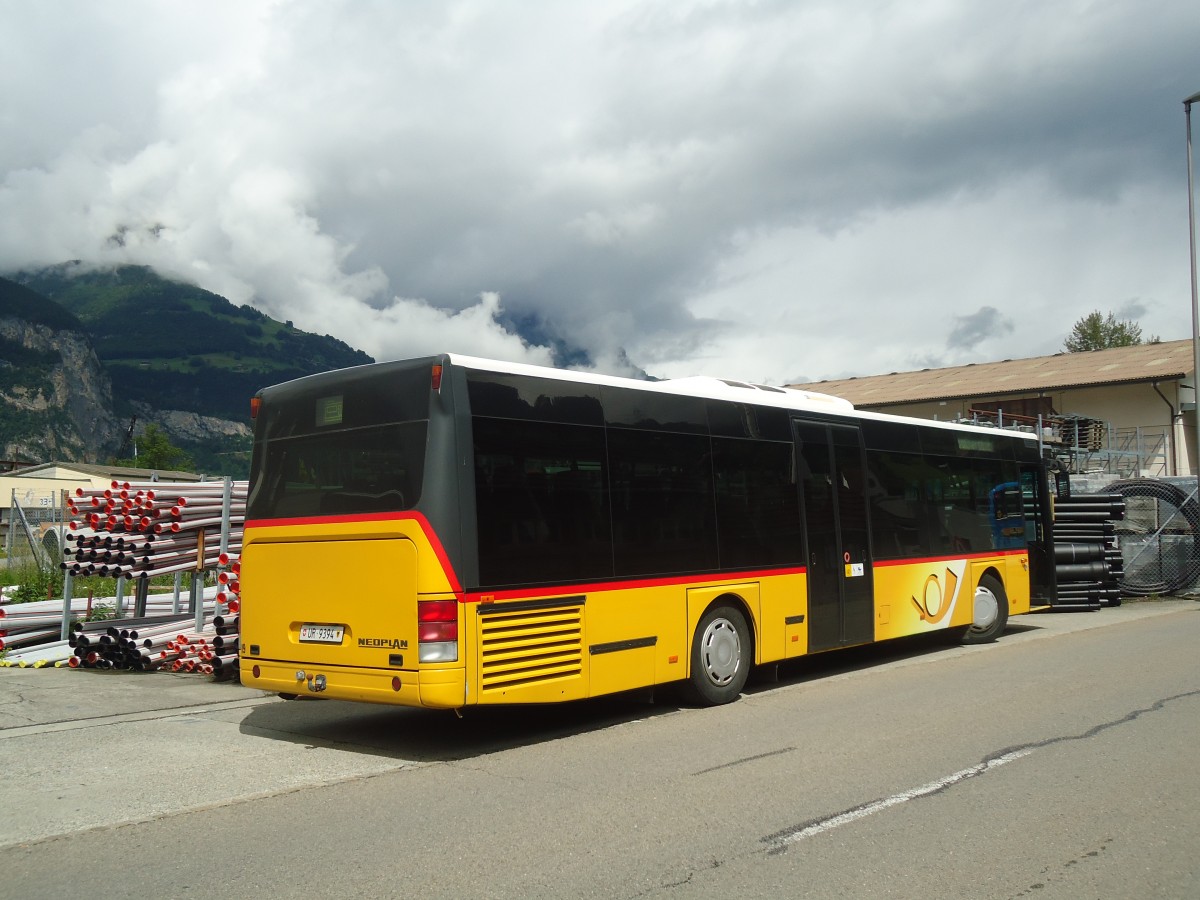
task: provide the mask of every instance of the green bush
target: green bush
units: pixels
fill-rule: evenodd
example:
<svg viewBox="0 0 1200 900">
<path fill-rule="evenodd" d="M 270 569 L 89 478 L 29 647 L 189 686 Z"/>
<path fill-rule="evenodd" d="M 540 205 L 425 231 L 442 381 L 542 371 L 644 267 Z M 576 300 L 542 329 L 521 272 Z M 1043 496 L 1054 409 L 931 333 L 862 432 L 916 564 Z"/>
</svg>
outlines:
<svg viewBox="0 0 1200 900">
<path fill-rule="evenodd" d="M 114 619 L 116 615 L 115 604 L 101 603 L 103 604 L 94 604 L 90 612 L 84 617 L 84 621 L 90 622 Z"/>
<path fill-rule="evenodd" d="M 8 571 L 7 576 L 9 583 L 18 585 L 15 591 L 10 593 L 10 602 L 22 603 L 46 600 L 48 595 L 61 597 L 63 582 L 63 571 L 57 568 L 45 570 L 31 564 L 20 569 Z"/>
</svg>

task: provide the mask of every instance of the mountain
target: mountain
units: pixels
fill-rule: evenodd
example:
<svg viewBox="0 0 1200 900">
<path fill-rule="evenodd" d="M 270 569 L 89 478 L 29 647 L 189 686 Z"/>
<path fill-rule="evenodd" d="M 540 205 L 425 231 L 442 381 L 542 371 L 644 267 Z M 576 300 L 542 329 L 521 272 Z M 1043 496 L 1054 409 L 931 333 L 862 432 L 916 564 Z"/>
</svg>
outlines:
<svg viewBox="0 0 1200 900">
<path fill-rule="evenodd" d="M 16 273 L 4 295 L 8 304 L 0 312 L 57 332 L 85 336 L 112 388 L 108 414 L 119 424 L 115 435 L 103 430 L 81 453 L 101 459 L 116 452 L 124 426 L 135 417 L 142 425 L 153 421 L 169 433 L 172 442 L 190 452 L 199 471 L 244 476 L 248 471 L 250 443 L 249 399 L 262 387 L 313 373 L 372 362 L 371 357 L 334 338 L 307 333 L 207 291 L 161 277 L 148 268 L 134 266 L 88 271 L 78 264 L 64 264 L 50 268 Z M 78 455 L 65 457 L 65 461 L 85 461 Z"/>
<path fill-rule="evenodd" d="M 7 461 L 39 462 L 52 459 L 85 462 L 98 462 L 106 447 L 118 439 L 119 427 L 113 414 L 111 383 L 82 323 L 64 307 L 12 281 L 0 278 L 0 452 Z"/>
<path fill-rule="evenodd" d="M 138 404 L 236 420 L 246 420 L 250 398 L 262 387 L 317 372 L 374 362 L 371 357 L 332 337 L 310 334 L 275 320 L 247 306 L 236 306 L 217 294 L 166 279 L 143 267 L 127 266 L 112 270 L 86 272 L 70 264 L 18 275 L 16 281 L 63 306 L 81 320 L 112 379 L 117 412 L 123 415 Z"/>
</svg>

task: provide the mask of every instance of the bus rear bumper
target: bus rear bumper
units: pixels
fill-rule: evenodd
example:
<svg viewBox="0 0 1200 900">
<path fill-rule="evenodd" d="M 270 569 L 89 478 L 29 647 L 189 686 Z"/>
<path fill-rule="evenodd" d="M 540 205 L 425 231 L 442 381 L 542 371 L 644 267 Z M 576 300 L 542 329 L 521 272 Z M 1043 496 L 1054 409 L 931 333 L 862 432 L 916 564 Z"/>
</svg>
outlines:
<svg viewBox="0 0 1200 900">
<path fill-rule="evenodd" d="M 420 671 L 306 665 L 277 661 L 242 658 L 240 662 L 241 684 L 251 688 L 280 694 L 418 707 L 453 709 L 465 704 L 465 670 L 461 668 Z"/>
</svg>

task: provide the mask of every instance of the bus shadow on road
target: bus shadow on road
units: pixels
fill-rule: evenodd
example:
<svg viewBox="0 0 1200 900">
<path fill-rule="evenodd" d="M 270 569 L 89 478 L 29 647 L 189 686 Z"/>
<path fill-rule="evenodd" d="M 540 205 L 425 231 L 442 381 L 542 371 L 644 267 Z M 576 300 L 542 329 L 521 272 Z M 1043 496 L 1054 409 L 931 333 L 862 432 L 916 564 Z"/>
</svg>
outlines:
<svg viewBox="0 0 1200 900">
<path fill-rule="evenodd" d="M 661 692 L 654 703 L 648 690 L 552 705 L 467 707 L 459 718 L 454 712 L 374 705 L 334 700 L 303 699 L 257 706 L 246 715 L 239 729 L 245 734 L 272 739 L 420 762 L 455 761 L 600 730 L 677 711 L 680 706 L 664 699 Z"/>
<path fill-rule="evenodd" d="M 962 645 L 942 632 L 907 637 L 876 643 L 812 654 L 778 664 L 777 674 L 770 666 L 760 670 L 747 687 L 747 695 L 790 685 L 818 681 L 836 676 L 869 670 L 900 662 L 910 662 L 952 654 L 961 651 Z M 1010 623 L 1007 627 L 1007 633 L 1012 634 L 1039 629 L 1037 625 Z"/>
<path fill-rule="evenodd" d="M 252 709 L 241 722 L 241 732 L 263 738 L 419 762 L 463 760 L 650 719 L 684 710 L 675 686 L 659 688 L 559 704 L 467 707 L 459 718 L 454 712 L 384 706 L 311 698 L 262 705 Z M 746 696 L 853 672 L 866 671 L 900 661 L 905 662 L 954 653 L 958 647 L 939 635 L 924 635 L 814 655 L 755 671 L 745 690 Z M 1009 623 L 1009 633 L 1037 629 L 1038 625 Z"/>
</svg>

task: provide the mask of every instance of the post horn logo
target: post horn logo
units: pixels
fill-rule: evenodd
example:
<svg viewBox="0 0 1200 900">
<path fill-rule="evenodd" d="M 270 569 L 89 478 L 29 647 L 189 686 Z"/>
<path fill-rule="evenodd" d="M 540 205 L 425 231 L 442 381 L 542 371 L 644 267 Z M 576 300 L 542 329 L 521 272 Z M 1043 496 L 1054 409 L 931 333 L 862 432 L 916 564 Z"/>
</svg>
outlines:
<svg viewBox="0 0 1200 900">
<path fill-rule="evenodd" d="M 933 625 L 942 624 L 953 608 L 959 583 L 959 576 L 948 567 L 945 571 L 945 586 L 944 590 L 937 574 L 930 574 L 926 579 L 919 599 L 915 595 L 910 598 L 917 609 L 921 620 Z"/>
</svg>

